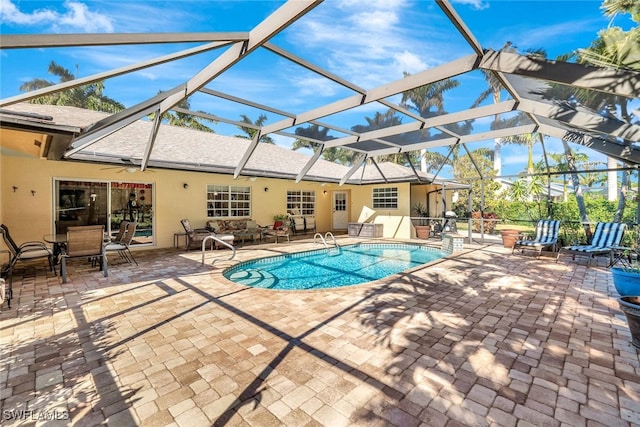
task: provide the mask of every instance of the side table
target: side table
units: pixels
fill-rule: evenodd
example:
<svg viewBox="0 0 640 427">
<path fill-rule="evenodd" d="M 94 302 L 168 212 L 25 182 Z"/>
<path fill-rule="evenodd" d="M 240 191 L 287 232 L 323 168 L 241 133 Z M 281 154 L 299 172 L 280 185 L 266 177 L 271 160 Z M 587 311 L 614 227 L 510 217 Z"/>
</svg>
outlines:
<svg viewBox="0 0 640 427">
<path fill-rule="evenodd" d="M 187 244 L 187 233 L 185 232 L 178 232 L 173 234 L 173 244 L 175 248 L 179 247 L 179 239 L 183 236 L 185 241 L 184 245 L 186 248 Z"/>
</svg>

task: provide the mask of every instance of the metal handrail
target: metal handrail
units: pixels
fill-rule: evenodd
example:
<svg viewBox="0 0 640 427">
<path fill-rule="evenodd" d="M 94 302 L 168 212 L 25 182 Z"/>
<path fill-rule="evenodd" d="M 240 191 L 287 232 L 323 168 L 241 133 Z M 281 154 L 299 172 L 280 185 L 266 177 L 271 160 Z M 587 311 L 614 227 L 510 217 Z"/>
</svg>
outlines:
<svg viewBox="0 0 640 427">
<path fill-rule="evenodd" d="M 236 254 L 236 248 L 232 245 L 220 239 L 213 235 L 208 235 L 210 236 L 205 237 L 202 242 L 202 264 L 204 264 L 205 260 L 205 247 L 208 240 L 213 240 L 220 243 L 225 246 L 226 246 L 232 250 L 232 256 L 228 259 L 229 261 L 234 259 Z M 217 258 L 212 261 L 212 265 L 218 260 Z"/>
<path fill-rule="evenodd" d="M 329 248 L 328 247 L 327 243 L 325 239 L 322 235 L 321 233 L 315 233 L 314 238 L 314 243 L 316 243 L 316 237 L 320 237 L 320 240 L 321 238 L 323 245 L 324 243 L 325 248 Z"/>
<path fill-rule="evenodd" d="M 325 242 L 327 237 L 327 236 L 331 237 L 335 246 L 335 247 L 339 247 L 339 245 L 335 237 L 332 233 L 333 232 L 326 232 L 325 235 Z"/>
<path fill-rule="evenodd" d="M 336 240 L 334 235 L 330 232 L 326 232 L 324 236 L 320 233 L 315 233 L 314 238 L 314 243 L 316 243 L 316 237 L 320 237 L 321 240 L 325 247 L 326 248 L 328 248 L 327 239 L 330 236 L 333 241 L 333 245 L 334 243 L 335 247 L 339 247 L 339 245 Z"/>
</svg>

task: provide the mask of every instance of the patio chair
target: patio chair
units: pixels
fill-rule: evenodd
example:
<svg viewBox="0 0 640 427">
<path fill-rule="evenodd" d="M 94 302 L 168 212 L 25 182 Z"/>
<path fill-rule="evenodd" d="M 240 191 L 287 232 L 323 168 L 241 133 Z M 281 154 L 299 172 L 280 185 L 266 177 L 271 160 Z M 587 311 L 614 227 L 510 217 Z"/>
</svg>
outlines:
<svg viewBox="0 0 640 427">
<path fill-rule="evenodd" d="M 7 277 L 7 295 L 8 307 L 11 308 L 12 290 L 12 275 L 15 264 L 19 261 L 24 262 L 47 258 L 49 265 L 49 269 L 55 273 L 55 266 L 53 251 L 46 246 L 44 242 L 36 241 L 28 241 L 18 245 L 11 236 L 8 227 L 4 224 L 0 224 L 0 232 L 9 251 L 9 261 L 7 265 L 2 268 L 2 275 Z"/>
<path fill-rule="evenodd" d="M 271 237 L 275 237 L 275 243 L 278 243 L 278 237 L 286 237 L 288 242 L 290 242 L 290 231 L 289 227 L 284 225 L 283 221 L 275 221 L 272 228 L 268 228 L 263 230 L 263 234 L 264 238 Z"/>
<path fill-rule="evenodd" d="M 66 283 L 67 275 L 67 259 L 83 257 L 89 259 L 93 262 L 99 264 L 101 270 L 103 271 L 104 277 L 108 277 L 108 271 L 105 247 L 103 243 L 104 233 L 104 225 L 93 225 L 91 226 L 77 226 L 69 227 L 67 231 L 67 240 L 66 247 L 61 255 L 61 269 L 62 283 Z"/>
<path fill-rule="evenodd" d="M 117 252 L 125 262 L 138 264 L 130 250 L 130 247 L 137 228 L 137 222 L 122 221 L 126 224 L 125 230 L 120 240 L 110 242 L 105 245 L 105 250 L 107 254 L 110 252 Z"/>
<path fill-rule="evenodd" d="M 187 239 L 186 250 L 193 249 L 201 249 L 203 240 L 207 237 L 213 234 L 205 228 L 201 228 L 195 229 L 191 227 L 189 219 L 183 219 L 180 221 L 185 231 Z"/>
<path fill-rule="evenodd" d="M 546 248 L 551 248 L 552 252 L 557 252 L 557 245 L 560 225 L 561 221 L 557 220 L 539 220 L 536 225 L 535 234 L 532 239 L 521 239 L 516 241 L 512 250 L 512 255 L 518 249 L 520 249 L 522 254 L 527 249 L 537 252 L 537 257 L 539 258 L 543 249 Z"/>
<path fill-rule="evenodd" d="M 614 248 L 619 246 L 625 232 L 626 224 L 622 223 L 612 223 L 598 222 L 596 226 L 590 243 L 585 245 L 575 245 L 560 248 L 556 257 L 556 263 L 562 254 L 572 254 L 574 261 L 576 256 L 583 256 L 588 258 L 588 266 L 596 256 L 609 255 L 610 260 L 609 265 L 613 264 Z"/>
<path fill-rule="evenodd" d="M 121 221 L 117 234 L 116 235 L 116 236 L 109 238 L 111 239 L 107 242 L 117 243 L 121 242 L 127 229 L 128 224 L 129 225 L 130 221 L 125 220 Z"/>
</svg>

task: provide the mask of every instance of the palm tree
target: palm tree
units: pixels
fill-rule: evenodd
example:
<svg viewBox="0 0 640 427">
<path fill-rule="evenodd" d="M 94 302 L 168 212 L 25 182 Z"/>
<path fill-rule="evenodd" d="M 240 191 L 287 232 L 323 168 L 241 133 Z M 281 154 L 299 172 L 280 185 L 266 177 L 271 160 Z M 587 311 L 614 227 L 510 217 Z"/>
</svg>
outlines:
<svg viewBox="0 0 640 427">
<path fill-rule="evenodd" d="M 400 125 L 402 122 L 401 118 L 396 115 L 396 111 L 390 108 L 384 113 L 376 112 L 373 118 L 365 117 L 368 125 L 355 125 L 350 129 L 359 133 L 363 133 L 379 129 Z M 407 166 L 408 162 L 404 152 L 386 155 L 378 156 L 374 159 L 380 162 L 391 162 Z M 414 151 L 410 153 L 407 153 L 412 164 L 416 163 L 418 161 L 418 157 Z M 406 140 L 407 135 L 395 135 L 392 137 L 386 138 L 391 142 L 396 139 L 401 139 Z"/>
<path fill-rule="evenodd" d="M 330 129 L 326 127 L 322 127 L 316 124 L 313 124 L 306 127 L 300 127 L 296 128 L 295 133 L 301 137 L 301 138 L 295 140 L 292 146 L 293 151 L 294 150 L 305 148 L 314 150 L 317 144 L 308 140 L 329 141 L 337 138 L 328 134 Z M 323 151 L 322 158 L 325 160 L 346 165 L 351 165 L 357 156 L 357 153 L 351 150 L 338 147 L 331 147 Z"/>
<path fill-rule="evenodd" d="M 598 33 L 598 38 L 594 40 L 589 48 L 578 50 L 578 61 L 601 66 L 640 71 L 640 26 L 630 29 L 627 33 L 618 27 L 610 26 Z M 605 15 L 613 20 L 618 14 L 629 13 L 634 22 L 640 23 L 640 2 L 627 0 L 604 0 L 601 6 Z M 611 97 L 601 96 L 599 100 L 589 99 L 579 99 L 582 103 L 598 111 L 610 105 L 618 105 L 620 118 L 627 123 L 631 123 L 631 116 L 628 111 L 628 100 L 623 97 Z M 623 171 L 617 210 L 614 217 L 615 222 L 620 220 L 626 204 L 626 191 L 629 180 L 629 171 Z M 617 181 L 614 173 L 609 173 L 608 189 L 617 188 Z M 616 159 L 608 158 L 608 168 L 613 169 L 617 167 Z M 610 190 L 610 200 L 617 190 L 615 191 Z M 624 143 L 631 144 L 630 140 Z"/>
<path fill-rule="evenodd" d="M 215 123 L 215 120 L 207 119 L 201 117 L 186 113 L 169 110 L 162 115 L 163 121 L 168 124 L 171 125 L 188 128 L 205 132 L 215 133 L 213 129 L 205 125 L 201 121 L 203 120 L 209 122 Z M 176 106 L 186 110 L 190 110 L 190 102 L 189 98 L 183 98 Z M 153 118 L 155 114 L 151 114 L 150 117 Z"/>
<path fill-rule="evenodd" d="M 401 106 L 406 109 L 416 111 L 422 118 L 428 118 L 438 116 L 446 113 L 444 106 L 444 93 L 459 86 L 459 81 L 448 78 L 403 92 L 401 102 Z M 427 171 L 427 149 L 420 149 L 421 169 L 424 173 Z M 426 138 L 428 139 L 430 131 L 426 130 Z M 405 77 L 410 74 L 405 72 Z"/>
<path fill-rule="evenodd" d="M 73 106 L 86 109 L 111 113 L 115 113 L 125 109 L 123 104 L 108 97 L 103 94 L 104 89 L 104 85 L 103 81 L 98 81 L 93 83 L 82 85 L 63 91 L 53 93 L 32 99 L 30 103 L 43 104 Z M 69 82 L 77 77 L 67 69 L 52 61 L 48 68 L 48 73 L 52 74 L 59 77 L 59 83 Z M 19 89 L 24 92 L 36 90 L 55 85 L 57 83 L 50 81 L 36 78 L 21 85 Z"/>
<path fill-rule="evenodd" d="M 582 61 L 596 65 L 608 67 L 613 66 L 617 68 L 640 71 L 640 27 L 633 28 L 626 32 L 619 27 L 610 26 L 598 33 L 598 38 L 592 42 L 591 48 L 579 49 L 578 53 Z M 636 23 L 640 23 L 640 3 L 632 0 L 604 0 L 601 6 L 605 16 L 609 17 L 612 21 L 618 14 L 627 13 L 631 15 L 631 19 Z"/>
<path fill-rule="evenodd" d="M 255 122 L 252 122 L 250 118 L 247 115 L 243 114 L 241 116 L 243 123 L 254 125 L 256 127 L 261 128 L 267 120 L 267 115 L 261 114 Z M 235 135 L 238 137 L 253 139 L 259 130 L 253 127 L 238 126 L 239 129 L 243 131 L 246 135 Z M 262 143 L 275 144 L 273 139 L 267 135 L 261 135 L 259 141 Z"/>
<path fill-rule="evenodd" d="M 477 107 L 491 95 L 494 104 L 501 102 L 501 92 L 503 87 L 499 80 L 494 72 L 488 70 L 480 69 L 488 85 L 487 89 L 481 93 L 472 105 L 471 108 L 475 108 Z M 497 176 L 501 176 L 501 148 L 502 142 L 501 138 L 494 138 L 494 167 Z M 512 46 L 512 42 L 507 41 L 500 51 L 515 52 L 515 48 Z M 500 123 L 500 114 L 496 114 L 494 117 L 494 123 Z"/>
</svg>

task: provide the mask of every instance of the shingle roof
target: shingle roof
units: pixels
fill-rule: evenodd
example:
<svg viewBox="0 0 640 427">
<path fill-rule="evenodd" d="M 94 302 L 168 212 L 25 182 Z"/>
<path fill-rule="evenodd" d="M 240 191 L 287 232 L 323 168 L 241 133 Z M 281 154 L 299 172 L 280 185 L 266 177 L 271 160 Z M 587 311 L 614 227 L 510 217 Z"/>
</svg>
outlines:
<svg viewBox="0 0 640 427">
<path fill-rule="evenodd" d="M 252 141 L 244 138 L 227 136 L 165 124 L 160 126 L 150 159 L 149 166 L 164 168 L 225 173 L 232 174 Z M 138 120 L 119 131 L 107 136 L 73 155 L 70 159 L 103 163 L 138 164 L 144 153 L 152 127 L 152 121 Z M 310 160 L 310 156 L 273 144 L 260 143 L 243 171 L 244 176 L 259 176 L 294 179 Z M 48 126 L 75 128 L 79 131 L 108 116 L 109 114 L 73 107 L 23 103 L 8 106 L 0 114 L 0 121 L 6 120 L 8 111 L 48 116 Z M 369 164 L 355 173 L 346 183 L 355 184 L 366 184 L 388 182 L 418 182 L 417 173 L 422 183 L 433 182 L 433 175 L 411 169 L 394 163 L 383 162 L 378 164 L 381 174 L 375 166 Z M 338 182 L 350 171 L 350 167 L 320 159 L 309 169 L 304 179 L 309 181 Z M 19 117 L 36 127 L 42 122 L 25 116 L 12 116 Z M 448 186 L 459 185 L 450 181 Z"/>
</svg>

